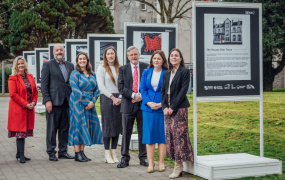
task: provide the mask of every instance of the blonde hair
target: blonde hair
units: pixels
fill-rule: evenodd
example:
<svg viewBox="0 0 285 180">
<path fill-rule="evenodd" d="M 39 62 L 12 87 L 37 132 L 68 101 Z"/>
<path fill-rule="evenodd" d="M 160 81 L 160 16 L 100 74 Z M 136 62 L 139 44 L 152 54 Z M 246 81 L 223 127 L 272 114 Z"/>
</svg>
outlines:
<svg viewBox="0 0 285 180">
<path fill-rule="evenodd" d="M 23 56 L 18 56 L 14 59 L 13 64 L 12 71 L 12 75 L 17 75 L 18 73 L 18 67 L 17 66 L 18 60 L 23 60 L 24 62 L 25 67 L 24 71 L 26 74 L 30 74 L 29 73 L 26 61 Z"/>
</svg>

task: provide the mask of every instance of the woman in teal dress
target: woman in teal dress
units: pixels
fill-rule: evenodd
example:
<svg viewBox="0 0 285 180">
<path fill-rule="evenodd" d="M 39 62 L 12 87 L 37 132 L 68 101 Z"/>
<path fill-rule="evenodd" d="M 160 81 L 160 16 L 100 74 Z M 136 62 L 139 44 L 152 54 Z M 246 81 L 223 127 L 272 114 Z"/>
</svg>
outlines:
<svg viewBox="0 0 285 180">
<path fill-rule="evenodd" d="M 72 93 L 70 96 L 69 104 L 70 110 L 70 123 L 68 144 L 71 146 L 74 146 L 75 154 L 75 161 L 84 162 L 91 160 L 84 155 L 84 149 L 85 145 L 90 146 L 94 144 L 103 144 L 102 132 L 101 130 L 99 121 L 95 107 L 95 103 L 100 93 L 97 83 L 95 74 L 93 73 L 91 64 L 87 54 L 83 53 L 79 53 L 76 59 L 76 66 L 70 77 L 70 84 L 72 89 Z"/>
</svg>

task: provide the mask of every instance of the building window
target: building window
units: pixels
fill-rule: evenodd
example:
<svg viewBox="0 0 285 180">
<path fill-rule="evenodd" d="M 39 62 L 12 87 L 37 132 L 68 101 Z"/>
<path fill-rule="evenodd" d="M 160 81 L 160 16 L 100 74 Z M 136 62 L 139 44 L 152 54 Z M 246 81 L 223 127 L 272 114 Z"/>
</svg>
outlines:
<svg viewBox="0 0 285 180">
<path fill-rule="evenodd" d="M 227 29 L 225 35 L 228 36 L 229 36 L 229 31 Z"/>
<path fill-rule="evenodd" d="M 145 0 L 142 0 L 141 6 L 141 10 L 146 10 L 146 4 L 142 2 L 145 2 Z"/>
<path fill-rule="evenodd" d="M 154 0 L 153 4 L 155 8 L 156 6 L 157 8 L 157 0 Z"/>
<path fill-rule="evenodd" d="M 236 32 L 236 28 L 234 26 L 233 28 L 233 32 Z"/>
<path fill-rule="evenodd" d="M 226 28 L 229 28 L 229 23 L 226 23 Z"/>
<path fill-rule="evenodd" d="M 239 27 L 237 27 L 237 32 L 241 32 L 241 28 Z"/>
<path fill-rule="evenodd" d="M 157 23 L 157 18 L 155 18 L 153 19 L 154 23 Z"/>
<path fill-rule="evenodd" d="M 241 35 L 238 35 L 238 41 L 241 41 Z"/>
<path fill-rule="evenodd" d="M 146 23 L 146 20 L 144 19 L 142 19 L 142 23 Z"/>
<path fill-rule="evenodd" d="M 233 41 L 236 41 L 236 35 L 233 35 Z"/>
<path fill-rule="evenodd" d="M 109 3 L 109 9 L 114 9 L 114 0 L 110 0 L 108 1 Z"/>
</svg>

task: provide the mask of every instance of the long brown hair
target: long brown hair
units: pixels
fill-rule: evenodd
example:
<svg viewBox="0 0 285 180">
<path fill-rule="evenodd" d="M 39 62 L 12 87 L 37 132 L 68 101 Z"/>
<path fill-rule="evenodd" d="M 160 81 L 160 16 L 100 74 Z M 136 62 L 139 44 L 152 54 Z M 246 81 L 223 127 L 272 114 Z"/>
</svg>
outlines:
<svg viewBox="0 0 285 180">
<path fill-rule="evenodd" d="M 170 62 L 170 56 L 173 51 L 177 51 L 180 55 L 181 59 L 180 66 L 185 67 L 184 59 L 181 52 L 178 48 L 173 48 L 169 53 L 168 61 L 170 69 L 174 68 L 173 67 L 171 63 Z"/>
<path fill-rule="evenodd" d="M 118 78 L 120 64 L 119 63 L 119 62 L 116 50 L 115 49 L 113 46 L 110 46 L 106 48 L 103 55 L 104 67 L 106 70 L 106 71 L 109 75 L 114 85 L 117 86 L 116 83 L 116 82 L 113 75 L 109 65 L 108 62 L 106 55 L 108 50 L 111 49 L 114 51 L 115 55 L 115 60 L 114 62 L 115 70 Z"/>
<path fill-rule="evenodd" d="M 167 70 L 169 69 L 169 68 L 166 57 L 165 58 L 165 53 L 164 52 L 160 50 L 156 50 L 152 55 L 150 59 L 150 63 L 148 67 L 148 68 L 152 68 L 153 66 L 153 58 L 155 54 L 159 54 L 162 58 L 163 62 L 162 67 L 163 68 Z"/>
<path fill-rule="evenodd" d="M 90 60 L 87 54 L 83 52 L 82 52 L 78 54 L 76 58 L 76 64 L 75 69 L 79 71 L 80 73 L 84 73 L 83 72 L 80 67 L 78 63 L 78 59 L 80 55 L 84 55 L 85 56 L 87 60 L 86 69 L 87 73 L 92 75 L 94 74 L 92 70 L 92 66 L 90 62 Z"/>
</svg>

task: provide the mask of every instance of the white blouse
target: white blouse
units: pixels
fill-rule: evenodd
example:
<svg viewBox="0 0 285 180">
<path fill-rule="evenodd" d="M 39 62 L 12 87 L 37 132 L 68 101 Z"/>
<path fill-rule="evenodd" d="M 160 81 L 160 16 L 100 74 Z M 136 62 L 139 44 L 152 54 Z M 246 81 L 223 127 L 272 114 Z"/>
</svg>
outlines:
<svg viewBox="0 0 285 180">
<path fill-rule="evenodd" d="M 174 72 L 173 74 L 171 69 L 171 73 L 169 81 L 169 85 L 167 94 L 169 95 L 170 93 L 170 87 L 173 79 L 177 71 L 176 69 L 175 74 Z"/>
<path fill-rule="evenodd" d="M 99 88 L 100 92 L 109 98 L 111 97 L 112 93 L 119 93 L 118 88 L 119 87 L 115 86 L 106 70 L 103 65 L 102 65 L 98 67 L 96 75 L 97 77 L 97 81 Z M 117 77 L 116 71 L 114 66 L 109 66 L 114 77 L 116 84 L 117 85 L 118 85 L 117 81 L 118 79 L 118 75 Z"/>
<path fill-rule="evenodd" d="M 154 90 L 156 91 L 157 87 L 158 86 L 161 74 L 162 71 L 158 72 L 154 71 L 153 72 L 151 80 L 151 84 Z"/>
</svg>

